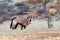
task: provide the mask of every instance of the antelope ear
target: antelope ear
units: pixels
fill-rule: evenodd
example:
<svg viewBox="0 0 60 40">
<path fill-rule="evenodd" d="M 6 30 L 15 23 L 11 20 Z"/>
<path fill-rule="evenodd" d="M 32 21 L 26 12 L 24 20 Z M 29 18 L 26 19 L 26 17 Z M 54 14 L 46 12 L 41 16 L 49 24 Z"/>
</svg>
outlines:
<svg viewBox="0 0 60 40">
<path fill-rule="evenodd" d="M 27 19 L 30 17 L 25 17 Z"/>
</svg>

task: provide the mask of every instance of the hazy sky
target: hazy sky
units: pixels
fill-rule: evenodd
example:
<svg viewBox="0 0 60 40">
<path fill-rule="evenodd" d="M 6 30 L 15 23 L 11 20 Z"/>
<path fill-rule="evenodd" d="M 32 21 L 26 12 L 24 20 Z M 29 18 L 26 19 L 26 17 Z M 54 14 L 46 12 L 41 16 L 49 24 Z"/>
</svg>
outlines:
<svg viewBox="0 0 60 40">
<path fill-rule="evenodd" d="M 25 1 L 23 0 L 12 0 L 14 3 L 19 2 Z"/>
</svg>

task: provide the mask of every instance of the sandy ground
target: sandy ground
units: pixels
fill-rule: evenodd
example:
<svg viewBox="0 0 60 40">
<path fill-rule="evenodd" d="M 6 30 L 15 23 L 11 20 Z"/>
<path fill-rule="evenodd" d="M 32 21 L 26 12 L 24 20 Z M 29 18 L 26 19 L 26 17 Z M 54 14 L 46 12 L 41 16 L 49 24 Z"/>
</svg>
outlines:
<svg viewBox="0 0 60 40">
<path fill-rule="evenodd" d="M 48 28 L 47 23 L 47 21 L 45 20 L 33 20 L 30 25 L 26 27 L 26 29 L 21 30 L 18 26 L 18 28 L 14 30 L 10 29 L 10 21 L 7 21 L 2 24 L 0 24 L 0 40 L 60 40 L 60 21 L 53 21 L 52 24 L 53 22 L 53 27 L 52 28 Z"/>
<path fill-rule="evenodd" d="M 39 34 L 18 34 L 20 35 L 16 34 L 4 35 L 0 35 L 0 40 L 60 40 L 60 33 L 41 33 Z"/>
</svg>

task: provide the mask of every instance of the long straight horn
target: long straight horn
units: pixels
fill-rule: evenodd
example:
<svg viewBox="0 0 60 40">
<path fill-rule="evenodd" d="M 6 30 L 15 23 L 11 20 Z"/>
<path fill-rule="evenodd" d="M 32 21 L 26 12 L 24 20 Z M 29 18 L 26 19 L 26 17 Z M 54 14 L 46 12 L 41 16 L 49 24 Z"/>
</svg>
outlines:
<svg viewBox="0 0 60 40">
<path fill-rule="evenodd" d="M 16 19 L 16 17 L 14 17 L 11 21 L 10 28 L 12 28 L 12 24 L 14 19 Z"/>
</svg>

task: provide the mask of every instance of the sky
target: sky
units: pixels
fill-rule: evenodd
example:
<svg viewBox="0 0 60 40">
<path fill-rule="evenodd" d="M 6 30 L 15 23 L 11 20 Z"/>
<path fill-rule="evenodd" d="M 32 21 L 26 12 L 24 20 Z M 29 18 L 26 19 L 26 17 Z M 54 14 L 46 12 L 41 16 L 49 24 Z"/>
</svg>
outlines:
<svg viewBox="0 0 60 40">
<path fill-rule="evenodd" d="M 15 3 L 24 1 L 26 0 L 11 0 Z M 5 0 L 0 0 L 0 1 L 4 1 Z"/>
<path fill-rule="evenodd" d="M 15 3 L 25 1 L 23 0 L 11 0 Z"/>
</svg>

